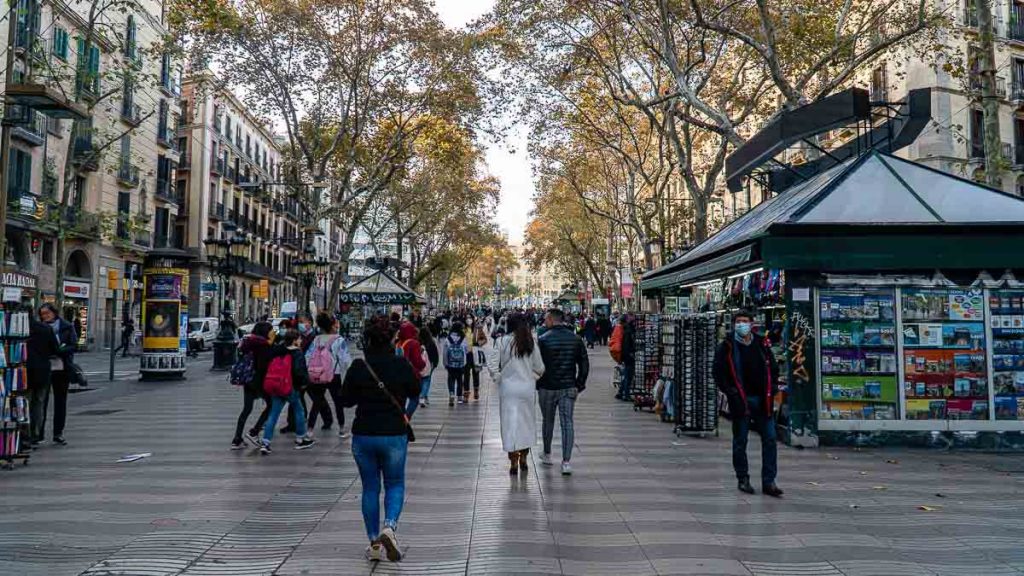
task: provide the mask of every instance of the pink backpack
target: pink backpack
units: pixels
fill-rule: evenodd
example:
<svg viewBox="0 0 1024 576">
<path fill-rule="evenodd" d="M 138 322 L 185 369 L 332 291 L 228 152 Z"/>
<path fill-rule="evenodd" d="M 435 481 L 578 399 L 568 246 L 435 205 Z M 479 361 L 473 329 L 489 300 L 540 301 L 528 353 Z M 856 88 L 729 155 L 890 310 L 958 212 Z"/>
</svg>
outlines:
<svg viewBox="0 0 1024 576">
<path fill-rule="evenodd" d="M 332 351 L 332 347 L 339 336 L 332 336 L 321 342 L 315 342 L 310 356 L 307 362 L 307 367 L 311 382 L 317 384 L 329 384 L 335 376 L 335 360 Z"/>
<path fill-rule="evenodd" d="M 289 396 L 293 390 L 292 373 L 292 365 L 293 361 L 291 353 L 276 357 L 270 362 L 264 382 L 264 391 L 271 396 L 282 397 Z"/>
</svg>

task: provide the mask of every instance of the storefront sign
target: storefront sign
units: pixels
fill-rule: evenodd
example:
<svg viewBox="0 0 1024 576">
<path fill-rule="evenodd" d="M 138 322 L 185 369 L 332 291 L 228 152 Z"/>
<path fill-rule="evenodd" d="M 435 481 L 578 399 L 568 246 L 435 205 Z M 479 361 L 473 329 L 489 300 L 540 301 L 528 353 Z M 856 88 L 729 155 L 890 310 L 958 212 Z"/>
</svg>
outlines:
<svg viewBox="0 0 1024 576">
<path fill-rule="evenodd" d="M 65 280 L 63 288 L 64 296 L 66 297 L 84 299 L 89 299 L 90 295 L 90 284 L 88 283 L 73 281 L 69 281 Z"/>
<path fill-rule="evenodd" d="M 2 281 L 3 286 L 23 288 L 36 289 L 37 285 L 37 281 L 35 277 L 15 272 L 3 272 Z"/>
<path fill-rule="evenodd" d="M 387 293 L 376 293 L 372 294 L 358 293 L 342 293 L 338 295 L 340 303 L 361 304 L 375 304 L 379 305 L 394 304 L 412 304 L 415 300 L 415 294 Z"/>
<path fill-rule="evenodd" d="M 213 282 L 204 282 L 200 284 L 200 291 L 208 293 L 216 293 L 218 290 L 218 285 Z"/>
<path fill-rule="evenodd" d="M 627 299 L 631 299 L 633 296 L 633 283 L 623 283 L 621 286 L 621 292 L 622 298 Z"/>
<path fill-rule="evenodd" d="M 22 289 L 15 287 L 3 287 L 3 302 L 20 302 L 22 293 Z"/>
</svg>

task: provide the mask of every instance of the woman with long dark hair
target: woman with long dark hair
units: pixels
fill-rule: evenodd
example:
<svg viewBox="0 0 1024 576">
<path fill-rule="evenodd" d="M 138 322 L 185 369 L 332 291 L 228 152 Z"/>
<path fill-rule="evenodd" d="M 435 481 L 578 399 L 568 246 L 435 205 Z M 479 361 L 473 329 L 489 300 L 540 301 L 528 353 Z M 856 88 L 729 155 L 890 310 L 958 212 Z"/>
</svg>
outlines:
<svg viewBox="0 0 1024 576">
<path fill-rule="evenodd" d="M 529 451 L 536 439 L 536 381 L 544 374 L 544 366 L 538 345 L 533 336 L 525 317 L 518 313 L 510 316 L 507 322 L 508 334 L 496 341 L 497 354 L 492 357 L 488 367 L 499 388 L 500 410 L 500 425 L 503 448 L 508 454 L 510 462 L 510 474 L 527 471 Z"/>
<path fill-rule="evenodd" d="M 409 426 L 405 409 L 409 398 L 418 398 L 421 393 L 421 380 L 407 360 L 395 355 L 395 329 L 387 318 L 377 318 L 368 323 L 363 335 L 365 358 L 354 361 L 345 376 L 341 392 L 342 406 L 356 408 L 352 431 L 352 452 L 358 467 L 362 484 L 362 514 L 370 544 L 366 552 L 367 559 L 378 562 L 385 555 L 390 561 L 400 561 L 403 555 L 396 534 L 398 521 L 403 505 L 405 489 L 405 467 L 409 434 Z M 384 488 L 384 521 L 381 527 L 380 499 L 382 479 Z"/>
</svg>

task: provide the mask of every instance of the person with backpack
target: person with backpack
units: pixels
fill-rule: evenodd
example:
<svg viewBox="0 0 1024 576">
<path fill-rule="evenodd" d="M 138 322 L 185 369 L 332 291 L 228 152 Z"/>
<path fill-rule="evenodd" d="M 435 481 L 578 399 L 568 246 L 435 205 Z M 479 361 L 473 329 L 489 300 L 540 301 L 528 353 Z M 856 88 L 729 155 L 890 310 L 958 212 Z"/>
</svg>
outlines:
<svg viewBox="0 0 1024 576">
<path fill-rule="evenodd" d="M 328 392 L 334 404 L 339 426 L 339 436 L 346 439 L 347 435 L 344 429 L 345 421 L 344 411 L 340 401 L 341 381 L 352 360 L 348 350 L 347 341 L 338 334 L 338 322 L 328 314 L 321 312 L 315 317 L 319 334 L 312 339 L 306 349 L 306 362 L 310 383 L 307 391 L 312 401 L 307 423 L 307 430 L 314 429 L 319 415 L 323 421 L 322 430 L 331 430 L 334 420 L 327 399 Z"/>
<path fill-rule="evenodd" d="M 449 407 L 454 406 L 457 398 L 460 404 L 464 404 L 463 395 L 464 372 L 468 363 L 469 350 L 464 331 L 464 326 L 459 322 L 454 322 L 446 339 L 442 342 L 441 355 L 443 359 L 445 368 L 448 374 Z"/>
<path fill-rule="evenodd" d="M 410 398 L 421 396 L 420 379 L 407 360 L 395 358 L 393 343 L 394 333 L 386 318 L 379 318 L 369 322 L 363 334 L 365 358 L 355 361 L 345 376 L 341 394 L 343 406 L 356 408 L 352 431 L 352 452 L 358 468 L 362 485 L 361 510 L 367 535 L 370 543 L 366 550 L 367 560 L 378 561 L 384 557 L 393 562 L 401 561 L 403 554 L 396 533 L 405 495 L 405 467 L 409 441 L 414 439 L 405 408 Z M 382 529 L 380 502 L 382 479 L 384 491 L 384 520 Z"/>
<path fill-rule="evenodd" d="M 243 440 L 250 443 L 254 448 L 259 448 L 261 444 L 258 438 L 258 431 L 266 422 L 270 413 L 271 404 L 269 398 L 263 390 L 263 383 L 270 360 L 271 345 L 269 341 L 272 325 L 268 322 L 257 322 L 249 334 L 244 337 L 239 346 L 239 357 L 230 372 L 230 380 L 232 384 L 241 388 L 243 393 L 243 408 L 238 417 L 234 437 L 231 443 L 231 450 L 238 450 L 244 447 Z M 264 408 L 253 427 L 243 437 L 243 431 L 257 399 L 264 399 Z"/>
<path fill-rule="evenodd" d="M 313 446 L 316 441 L 307 435 L 305 412 L 299 400 L 299 390 L 307 387 L 310 382 L 304 355 L 301 350 L 300 334 L 294 330 L 289 330 L 278 336 L 279 344 L 275 344 L 270 354 L 270 360 L 263 383 L 264 389 L 271 401 L 271 410 L 265 426 L 260 450 L 263 455 L 270 454 L 275 425 L 286 402 L 295 410 L 296 432 L 295 449 L 300 450 Z"/>
<path fill-rule="evenodd" d="M 409 320 L 401 322 L 398 333 L 398 338 L 395 349 L 395 354 L 406 359 L 411 365 L 416 375 L 421 379 L 425 376 L 429 376 L 430 366 L 428 355 L 425 349 L 419 340 L 419 329 Z M 419 397 L 409 398 L 409 403 L 406 410 L 410 418 L 419 404 Z"/>
<path fill-rule="evenodd" d="M 426 351 L 429 364 L 429 373 L 422 378 L 421 387 L 421 394 L 419 398 L 419 407 L 426 407 L 430 405 L 429 394 L 431 387 L 432 374 L 439 364 L 440 360 L 440 354 L 436 343 L 434 334 L 430 328 L 426 326 L 420 329 L 418 337 L 421 345 Z"/>
</svg>

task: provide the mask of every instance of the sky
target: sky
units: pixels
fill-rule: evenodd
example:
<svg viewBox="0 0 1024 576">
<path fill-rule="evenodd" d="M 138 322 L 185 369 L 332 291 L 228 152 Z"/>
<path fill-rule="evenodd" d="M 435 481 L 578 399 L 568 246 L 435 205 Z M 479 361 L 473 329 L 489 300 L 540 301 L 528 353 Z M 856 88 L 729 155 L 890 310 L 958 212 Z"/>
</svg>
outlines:
<svg viewBox="0 0 1024 576">
<path fill-rule="evenodd" d="M 529 218 L 534 190 L 530 161 L 528 156 L 526 132 L 521 128 L 509 132 L 504 143 L 486 145 L 486 159 L 490 173 L 500 180 L 502 191 L 497 217 L 497 221 L 507 234 L 510 242 L 520 243 Z M 436 10 L 446 25 L 452 28 L 460 28 L 487 12 L 493 5 L 493 0 L 435 0 Z"/>
</svg>

